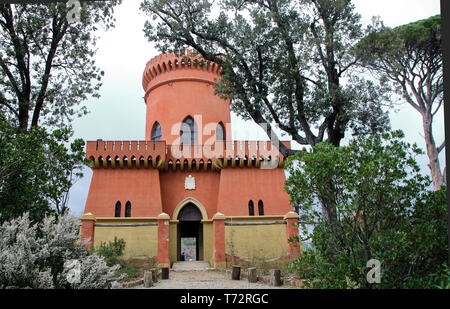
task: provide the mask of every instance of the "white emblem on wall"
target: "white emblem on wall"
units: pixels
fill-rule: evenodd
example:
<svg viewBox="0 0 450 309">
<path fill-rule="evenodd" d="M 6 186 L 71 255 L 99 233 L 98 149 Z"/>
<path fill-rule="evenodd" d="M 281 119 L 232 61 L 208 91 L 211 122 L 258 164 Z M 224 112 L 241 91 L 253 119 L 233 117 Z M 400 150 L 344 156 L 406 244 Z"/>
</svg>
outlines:
<svg viewBox="0 0 450 309">
<path fill-rule="evenodd" d="M 190 176 L 186 177 L 185 182 L 185 189 L 188 190 L 195 190 L 195 179 L 192 175 L 188 175 Z"/>
</svg>

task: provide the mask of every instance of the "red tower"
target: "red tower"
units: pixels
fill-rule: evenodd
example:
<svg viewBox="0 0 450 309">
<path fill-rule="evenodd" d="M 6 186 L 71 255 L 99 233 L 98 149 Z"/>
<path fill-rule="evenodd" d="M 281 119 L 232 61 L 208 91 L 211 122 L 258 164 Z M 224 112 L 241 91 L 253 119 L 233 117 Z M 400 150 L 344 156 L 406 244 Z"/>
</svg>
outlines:
<svg viewBox="0 0 450 309">
<path fill-rule="evenodd" d="M 230 103 L 215 95 L 213 85 L 220 77 L 220 67 L 187 53 L 183 55 L 165 54 L 155 57 L 147 63 L 143 76 L 146 106 L 146 141 L 99 141 L 87 142 L 86 156 L 92 161 L 93 175 L 83 218 L 82 238 L 90 238 L 94 244 L 117 237 L 124 238 L 127 244 L 125 253 L 129 257 L 141 256 L 156 257 L 160 265 L 168 265 L 180 259 L 182 238 L 195 238 L 195 259 L 209 261 L 214 267 L 224 267 L 228 259 L 260 259 L 289 258 L 298 256 L 300 248 L 289 243 L 287 239 L 298 234 L 295 214 L 283 189 L 285 178 L 283 169 L 284 157 L 267 141 L 231 141 Z"/>
</svg>

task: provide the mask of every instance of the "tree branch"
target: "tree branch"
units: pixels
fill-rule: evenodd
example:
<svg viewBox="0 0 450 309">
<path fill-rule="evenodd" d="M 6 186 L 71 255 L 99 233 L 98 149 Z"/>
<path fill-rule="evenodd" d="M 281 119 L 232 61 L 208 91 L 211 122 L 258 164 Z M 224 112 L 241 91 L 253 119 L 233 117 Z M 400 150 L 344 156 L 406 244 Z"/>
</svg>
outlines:
<svg viewBox="0 0 450 309">
<path fill-rule="evenodd" d="M 438 154 L 444 149 L 446 145 L 445 140 L 444 140 L 442 144 L 437 148 L 437 152 Z"/>
</svg>

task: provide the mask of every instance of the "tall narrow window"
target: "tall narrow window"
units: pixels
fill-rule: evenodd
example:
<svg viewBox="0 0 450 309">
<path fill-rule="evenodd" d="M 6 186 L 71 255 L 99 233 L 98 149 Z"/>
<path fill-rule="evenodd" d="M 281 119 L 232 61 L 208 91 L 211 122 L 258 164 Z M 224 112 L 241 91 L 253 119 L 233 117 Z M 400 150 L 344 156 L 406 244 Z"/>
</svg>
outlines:
<svg viewBox="0 0 450 309">
<path fill-rule="evenodd" d="M 248 204 L 249 212 L 249 216 L 254 216 L 254 204 L 252 200 L 250 200 Z"/>
<path fill-rule="evenodd" d="M 162 129 L 160 123 L 156 121 L 153 126 L 152 128 L 151 135 L 151 140 L 156 141 L 160 141 L 162 138 Z"/>
<path fill-rule="evenodd" d="M 125 209 L 125 217 L 131 217 L 131 205 L 130 201 L 127 201 Z"/>
<path fill-rule="evenodd" d="M 192 145 L 196 145 L 197 143 L 198 137 L 197 126 L 194 120 L 191 116 L 187 116 L 184 120 L 181 126 L 180 134 L 181 140 L 181 144 Z"/>
<path fill-rule="evenodd" d="M 120 201 L 118 201 L 115 206 L 115 217 L 120 217 L 121 215 L 121 205 Z"/>
<path fill-rule="evenodd" d="M 258 211 L 260 216 L 263 216 L 264 214 L 264 206 L 262 200 L 259 200 L 258 205 Z"/>
<path fill-rule="evenodd" d="M 216 140 L 219 141 L 224 141 L 225 139 L 225 130 L 223 125 L 222 122 L 219 122 L 216 128 Z"/>
</svg>

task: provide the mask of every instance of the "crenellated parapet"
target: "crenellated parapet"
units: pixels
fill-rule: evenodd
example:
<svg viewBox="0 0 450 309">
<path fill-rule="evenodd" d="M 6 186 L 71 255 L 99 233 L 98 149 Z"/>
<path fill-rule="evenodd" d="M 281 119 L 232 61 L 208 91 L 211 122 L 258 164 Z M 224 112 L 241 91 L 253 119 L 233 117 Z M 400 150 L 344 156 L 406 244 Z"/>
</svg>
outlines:
<svg viewBox="0 0 450 309">
<path fill-rule="evenodd" d="M 97 141 L 88 141 L 86 145 L 86 157 L 92 161 L 91 166 L 93 168 L 142 168 L 148 168 L 150 167 L 159 168 L 166 158 L 166 145 L 165 141 L 105 141 L 99 140 Z"/>
<path fill-rule="evenodd" d="M 186 171 L 198 170 L 219 170 L 230 167 L 267 168 L 284 168 L 284 157 L 270 141 L 218 141 L 210 145 L 166 145 L 164 141 L 93 141 L 87 143 L 86 157 L 92 161 L 91 168 L 156 168 L 163 171 L 176 170 Z M 286 146 L 290 147 L 290 142 L 283 142 Z"/>
<path fill-rule="evenodd" d="M 198 81 L 213 84 L 215 80 L 220 78 L 221 67 L 213 62 L 204 60 L 201 56 L 193 54 L 192 51 L 185 51 L 177 54 L 173 53 L 162 54 L 153 58 L 147 62 L 143 75 L 143 88 L 145 91 L 146 97 L 154 89 L 162 85 L 179 81 Z"/>
</svg>

